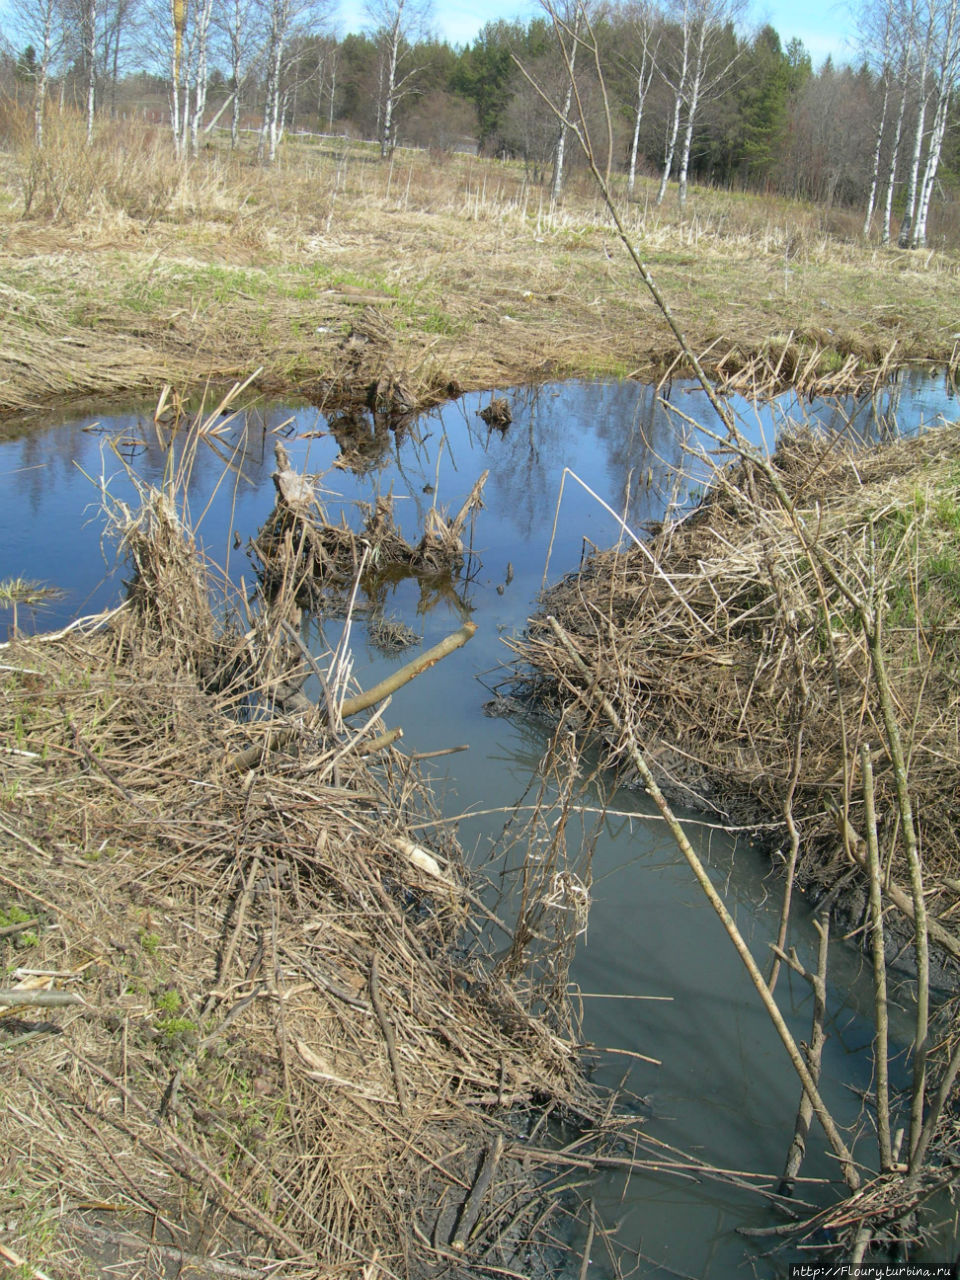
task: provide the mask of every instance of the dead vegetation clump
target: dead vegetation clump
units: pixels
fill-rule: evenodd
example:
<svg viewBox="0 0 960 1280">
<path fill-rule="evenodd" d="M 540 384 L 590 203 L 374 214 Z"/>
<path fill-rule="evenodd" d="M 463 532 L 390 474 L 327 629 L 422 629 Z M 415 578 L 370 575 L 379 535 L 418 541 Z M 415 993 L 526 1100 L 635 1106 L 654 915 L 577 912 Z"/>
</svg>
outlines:
<svg viewBox="0 0 960 1280">
<path fill-rule="evenodd" d="M 480 924 L 491 912 L 471 890 L 455 843 L 441 834 L 415 765 L 391 746 L 376 712 L 357 726 L 341 679 L 326 684 L 324 708 L 294 718 L 278 715 L 270 691 L 283 612 L 244 631 L 228 611 L 210 611 L 210 580 L 167 498 L 155 494 L 151 509 L 125 527 L 136 569 L 129 600 L 113 612 L 60 633 L 6 644 L 0 681 L 0 835 L 4 850 L 0 875 L 0 1048 L 5 1058 L 0 1100 L 0 1258 L 25 1261 L 25 1275 L 93 1276 L 122 1261 L 131 1275 L 388 1277 L 534 1273 L 560 1203 L 551 1176 L 521 1167 L 516 1140 L 550 1113 L 604 1126 L 599 1108 L 579 1072 L 576 1045 L 555 1020 L 532 1012 L 523 988 L 487 963 Z M 203 677 L 213 639 L 219 682 Z"/>
<path fill-rule="evenodd" d="M 960 427 L 951 427 L 870 450 L 804 432 L 780 442 L 770 474 L 790 500 L 787 509 L 760 467 L 742 460 L 719 471 L 702 507 L 658 531 L 648 544 L 594 554 L 582 569 L 551 590 L 518 653 L 535 671 L 522 681 L 526 694 L 569 723 L 601 730 L 610 764 L 621 765 L 625 733 L 641 746 L 662 787 L 682 805 L 707 806 L 727 821 L 772 823 L 772 847 L 787 866 L 794 832 L 799 882 L 821 892 L 843 881 L 856 887 L 847 900 L 857 925 L 866 913 L 863 781 L 856 761 L 862 746 L 872 753 L 884 889 L 909 916 L 911 908 L 896 775 L 864 616 L 873 619 L 904 751 L 925 876 L 932 937 L 953 959 L 960 959 L 954 919 L 960 906 L 960 689 L 956 676 L 960 645 L 960 463 Z M 597 724 L 584 705 L 585 695 L 609 697 L 625 730 Z M 555 632 L 557 622 L 589 671 L 589 681 Z"/>
<path fill-rule="evenodd" d="M 292 591 L 296 605 L 319 613 L 349 590 L 357 580 L 376 578 L 394 569 L 420 575 L 456 575 L 463 566 L 467 552 L 464 540 L 466 526 L 481 505 L 481 495 L 489 472 L 484 471 L 455 515 L 444 515 L 434 505 L 428 510 L 422 535 L 415 544 L 405 539 L 396 524 L 391 496 L 381 495 L 367 508 L 363 528 L 355 533 L 344 516 L 338 524 L 331 523 L 323 508 L 314 482 L 293 470 L 283 445 L 276 444 L 277 469 L 273 476 L 277 495 L 274 508 L 252 547 L 267 598 Z"/>
</svg>

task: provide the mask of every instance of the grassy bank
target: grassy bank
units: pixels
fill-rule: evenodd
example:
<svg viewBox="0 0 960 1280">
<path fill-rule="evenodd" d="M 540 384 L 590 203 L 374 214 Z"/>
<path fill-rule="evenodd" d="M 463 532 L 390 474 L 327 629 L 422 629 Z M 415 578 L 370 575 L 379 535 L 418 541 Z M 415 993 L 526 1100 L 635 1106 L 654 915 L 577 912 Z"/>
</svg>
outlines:
<svg viewBox="0 0 960 1280">
<path fill-rule="evenodd" d="M 644 295 L 596 197 L 574 177 L 561 206 L 553 207 L 515 164 L 401 151 L 386 165 L 361 144 L 288 140 L 273 169 L 209 146 L 200 159 L 180 168 L 169 156 L 165 136 L 107 125 L 91 150 L 70 121 L 52 122 L 44 154 L 13 146 L 0 156 L 0 411 L 15 412 L 66 397 L 152 391 L 165 379 L 183 388 L 260 369 L 263 388 L 321 396 L 333 386 L 364 386 L 385 370 L 402 377 L 419 403 L 443 397 L 458 385 L 472 389 L 559 375 L 657 373 L 673 360 L 674 343 Z M 731 368 L 792 343 L 798 364 L 834 374 L 852 354 L 864 369 L 877 365 L 893 348 L 896 359 L 948 361 L 954 353 L 957 256 L 946 252 L 907 253 L 861 243 L 847 220 L 800 205 L 741 195 L 696 190 L 682 220 L 671 201 L 656 210 L 650 184 L 642 184 L 634 201 L 625 205 L 627 221 L 695 348 Z M 359 319 L 367 323 L 362 351 L 346 340 Z"/>
</svg>

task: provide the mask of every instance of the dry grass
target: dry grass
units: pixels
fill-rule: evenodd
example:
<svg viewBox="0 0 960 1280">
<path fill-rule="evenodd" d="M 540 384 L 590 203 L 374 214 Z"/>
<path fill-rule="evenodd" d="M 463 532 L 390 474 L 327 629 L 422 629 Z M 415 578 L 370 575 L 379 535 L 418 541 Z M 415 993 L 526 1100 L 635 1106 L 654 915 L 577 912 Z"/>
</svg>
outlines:
<svg viewBox="0 0 960 1280">
<path fill-rule="evenodd" d="M 0 1006 L 0 1046 L 5 1062 L 0 1096 L 0 1250 L 62 1276 L 94 1276 L 120 1260 L 132 1276 L 157 1277 L 187 1266 L 197 1276 L 395 1277 L 422 1274 L 446 1263 L 529 1275 L 560 1207 L 555 1186 L 527 1173 L 502 1144 L 546 1113 L 604 1124 L 561 1019 L 530 1013 L 531 993 L 487 964 L 473 896 L 455 843 L 433 839 L 429 797 L 413 764 L 392 747 L 369 755 L 380 719 L 348 727 L 323 715 L 286 720 L 273 707 L 278 628 L 266 617 L 246 631 L 210 606 L 211 583 L 170 492 L 146 494 L 140 512 L 114 511 L 131 560 L 134 581 L 126 605 L 86 627 L 5 645 L 0 676 L 1 987 L 63 994 L 63 1007 Z M 481 1166 L 493 1161 L 497 1171 L 468 1232 L 463 1209 Z M 254 768 L 234 767 L 253 746 Z"/>
<path fill-rule="evenodd" d="M 826 984 L 828 920 L 873 954 L 875 1093 L 865 1095 L 865 1129 L 879 1133 L 879 1174 L 865 1185 L 853 1179 L 849 1200 L 802 1220 L 757 1233 L 789 1238 L 830 1258 L 883 1258 L 924 1238 L 932 1223 L 931 1205 L 955 1184 L 956 1122 L 948 1104 L 960 1065 L 956 998 L 941 1002 L 935 1034 L 928 1029 L 929 951 L 940 957 L 934 977 L 955 993 L 960 963 L 960 683 L 960 554 L 960 424 L 870 449 L 807 431 L 782 439 L 771 461 L 752 455 L 743 444 L 717 447 L 735 460 L 718 469 L 700 507 L 659 528 L 648 542 L 591 555 L 581 569 L 550 590 L 517 651 L 524 665 L 516 690 L 568 731 L 600 745 L 599 760 L 629 786 L 642 776 L 660 807 L 657 786 L 682 805 L 710 808 L 725 821 L 757 825 L 782 876 L 781 920 L 770 946 L 777 962 L 763 975 L 759 952 L 747 967 L 769 1010 L 780 963 L 805 977 L 819 994 L 807 1061 L 819 1079 L 822 1033 L 829 1010 Z M 888 1111 L 886 966 L 904 962 L 916 983 L 897 997 L 914 1006 L 913 1084 L 899 1099 L 911 1118 L 903 1156 L 894 1155 Z M 814 892 L 821 938 L 819 978 L 806 971 L 788 942 L 797 885 Z"/>
<path fill-rule="evenodd" d="M 794 504 L 794 517 L 784 511 L 761 475 L 742 463 L 719 472 L 706 501 L 690 516 L 662 528 L 646 548 L 599 553 L 547 595 L 543 611 L 557 616 L 672 795 L 738 821 L 778 821 L 796 780 L 791 809 L 801 832 L 799 875 L 808 885 L 830 887 L 852 870 L 864 830 L 860 777 L 854 765 L 861 742 L 873 750 L 886 882 L 908 881 L 897 823 L 894 779 L 861 620 L 837 587 L 818 572 L 796 530 L 802 518 L 818 549 L 856 596 L 871 603 L 883 620 L 883 649 L 909 763 L 910 789 L 920 828 L 931 910 L 948 936 L 957 934 L 960 811 L 960 689 L 958 685 L 960 578 L 957 537 L 960 526 L 960 429 L 954 425 L 911 440 L 867 450 L 804 433 L 781 442 L 773 463 Z M 568 721 L 587 722 L 573 691 L 582 684 L 542 616 L 534 622 L 519 654 L 538 669 L 528 691 Z M 607 762 L 618 764 L 618 741 L 607 741 Z"/>
<path fill-rule="evenodd" d="M 355 367 L 340 345 L 365 307 L 375 309 L 386 343 L 381 352 L 421 405 L 450 393 L 450 388 L 494 386 L 563 374 L 654 372 L 673 361 L 672 339 L 634 281 L 594 193 L 574 179 L 558 207 L 513 164 L 402 151 L 384 165 L 362 144 L 289 140 L 272 170 L 210 144 L 199 159 L 180 168 L 170 158 L 163 135 L 105 126 L 93 150 L 84 148 L 76 122 L 54 120 L 43 157 L 24 146 L 0 156 L 8 198 L 0 213 L 0 262 L 15 312 L 4 319 L 0 409 L 16 410 L 95 387 L 151 390 L 162 376 L 183 385 L 263 366 L 261 386 L 321 396 L 349 376 L 364 391 L 377 372 Z M 671 205 L 655 208 L 647 185 L 623 215 L 693 343 L 714 365 L 735 347 L 741 364 L 764 352 L 771 334 L 790 334 L 805 356 L 819 350 L 832 373 L 852 354 L 855 374 L 882 361 L 894 345 L 896 359 L 950 359 L 957 257 L 945 250 L 918 255 L 861 244 L 824 226 L 816 210 L 787 202 L 708 191 L 694 192 L 685 218 Z"/>
</svg>

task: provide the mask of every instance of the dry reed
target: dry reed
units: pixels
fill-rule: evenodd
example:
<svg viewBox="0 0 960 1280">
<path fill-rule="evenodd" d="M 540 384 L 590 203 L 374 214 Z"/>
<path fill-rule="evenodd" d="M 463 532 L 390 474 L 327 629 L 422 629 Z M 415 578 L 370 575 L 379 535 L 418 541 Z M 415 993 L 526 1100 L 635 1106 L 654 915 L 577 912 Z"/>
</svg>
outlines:
<svg viewBox="0 0 960 1280">
<path fill-rule="evenodd" d="M 31 1269 L 50 1264 L 61 1275 L 91 1275 L 120 1261 L 145 1278 L 179 1264 L 199 1276 L 409 1276 L 449 1262 L 499 1274 L 530 1274 L 548 1244 L 559 1193 L 502 1148 L 549 1112 L 604 1127 L 603 1111 L 581 1075 L 567 1021 L 535 1013 L 522 988 L 488 964 L 473 894 L 455 842 L 441 835 L 421 847 L 433 813 L 416 766 L 392 746 L 367 754 L 383 727 L 376 713 L 359 727 L 322 714 L 281 718 L 272 704 L 281 613 L 245 631 L 210 605 L 211 580 L 168 493 L 145 495 L 140 513 L 114 508 L 135 570 L 129 600 L 114 613 L 51 637 L 16 639 L 4 647 L 0 699 L 3 867 L 0 877 L 4 985 L 15 993 L 0 1011 L 3 1248 Z M 77 998 L 60 1009 L 35 1009 L 29 993 L 52 989 Z M 252 751 L 252 767 L 230 767 Z"/>
<path fill-rule="evenodd" d="M 650 760 L 662 784 L 678 801 L 706 806 L 734 822 L 762 821 L 780 815 L 797 764 L 793 810 L 803 834 L 798 873 L 803 884 L 829 886 L 857 865 L 863 848 L 861 802 L 847 765 L 864 741 L 873 749 L 887 883 L 906 880 L 897 837 L 892 769 L 882 744 L 882 717 L 872 694 L 869 657 L 858 619 L 841 592 L 821 583 L 794 526 L 759 473 L 746 463 L 722 469 L 701 508 L 658 531 L 647 548 L 602 552 L 547 594 L 542 610 L 557 617 Z M 960 493 L 956 456 L 960 427 L 947 427 L 912 440 L 867 450 L 806 432 L 781 441 L 772 463 L 821 553 L 885 615 L 884 648 L 910 759 L 910 785 L 920 822 L 933 913 L 947 939 L 956 910 L 960 854 L 957 839 L 960 750 L 955 672 L 960 572 L 955 550 Z M 570 689 L 581 682 L 542 616 L 518 651 L 537 671 L 525 681 L 525 692 L 571 721 L 587 719 L 571 702 Z M 607 760 L 618 764 L 619 741 L 607 737 Z M 796 699 L 798 661 L 805 695 Z M 956 940 L 948 953 L 960 957 Z"/>
</svg>

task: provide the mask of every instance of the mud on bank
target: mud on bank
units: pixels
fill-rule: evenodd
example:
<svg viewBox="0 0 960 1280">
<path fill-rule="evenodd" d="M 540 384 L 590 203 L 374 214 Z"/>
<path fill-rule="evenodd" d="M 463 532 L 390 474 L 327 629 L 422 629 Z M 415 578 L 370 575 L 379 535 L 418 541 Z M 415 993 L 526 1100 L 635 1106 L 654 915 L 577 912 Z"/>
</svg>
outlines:
<svg viewBox="0 0 960 1280">
<path fill-rule="evenodd" d="M 510 980 L 487 959 L 483 913 L 453 841 L 432 839 L 430 796 L 413 762 L 384 740 L 381 717 L 339 719 L 335 682 L 320 713 L 284 717 L 273 691 L 288 670 L 277 609 L 240 621 L 212 605 L 214 582 L 166 495 L 153 493 L 139 514 L 118 512 L 133 571 L 129 600 L 117 610 L 60 634 L 12 641 L 0 652 L 0 963 L 0 1051 L 5 1059 L 0 1087 L 0 1257 L 65 1276 L 93 1276 L 119 1261 L 134 1275 L 326 1277 L 533 1274 L 566 1230 L 557 1182 L 541 1162 L 521 1164 L 519 1139 L 551 1114 L 604 1128 L 602 1107 L 582 1076 L 568 1023 L 546 1011 L 533 982 Z"/>
<path fill-rule="evenodd" d="M 609 765 L 631 782 L 622 749 L 627 734 L 639 745 L 665 791 L 681 805 L 707 808 L 726 822 L 762 824 L 777 863 L 790 867 L 795 833 L 797 882 L 818 895 L 842 885 L 851 926 L 864 926 L 867 910 L 864 787 L 858 753 L 865 744 L 871 753 L 884 892 L 910 928 L 911 896 L 892 759 L 861 609 L 875 614 L 908 770 L 908 784 L 920 845 L 932 940 L 954 964 L 960 957 L 960 684 L 960 424 L 904 441 L 869 448 L 804 432 L 780 442 L 769 473 L 741 460 L 718 470 L 708 496 L 695 511 L 658 529 L 648 543 L 592 554 L 580 569 L 550 590 L 517 653 L 531 673 L 521 678 L 520 691 L 555 718 L 599 738 Z M 597 709 L 601 693 L 611 700 L 623 727 L 618 735 Z M 588 680 L 557 633 L 557 623 L 590 673 Z M 888 955 L 898 952 L 897 930 L 889 929 Z"/>
</svg>

